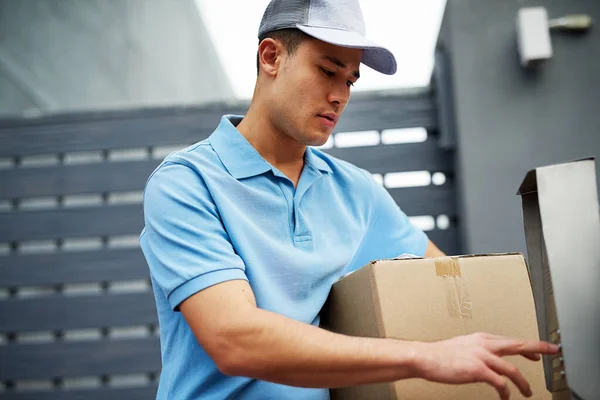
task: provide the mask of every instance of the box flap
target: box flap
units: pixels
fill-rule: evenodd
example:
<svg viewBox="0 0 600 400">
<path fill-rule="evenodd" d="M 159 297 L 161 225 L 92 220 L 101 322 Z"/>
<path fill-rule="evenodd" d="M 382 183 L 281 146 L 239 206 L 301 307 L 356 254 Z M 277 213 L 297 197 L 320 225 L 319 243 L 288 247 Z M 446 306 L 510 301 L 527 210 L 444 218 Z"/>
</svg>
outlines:
<svg viewBox="0 0 600 400">
<path fill-rule="evenodd" d="M 537 191 L 537 175 L 536 173 L 537 169 L 533 169 L 528 171 L 519 188 L 517 195 L 521 195 L 526 194 Z M 584 157 L 586 158 L 577 159 L 570 162 L 565 163 L 561 164 L 555 164 L 558 165 L 562 165 L 569 164 L 581 161 L 595 160 L 595 157 Z"/>
<path fill-rule="evenodd" d="M 532 170 L 528 173 L 521 186 L 525 231 L 529 256 L 529 265 L 542 339 L 556 341 L 562 343 L 564 368 L 569 386 L 581 398 L 593 398 L 600 390 L 600 291 L 598 287 L 600 280 L 600 218 L 594 157 L 572 162 L 537 168 L 534 172 L 535 182 L 531 178 Z M 545 367 L 549 388 L 559 389 L 561 364 L 548 365 L 546 357 Z"/>
<path fill-rule="evenodd" d="M 598 287 L 600 283 L 600 220 L 595 163 L 594 159 L 587 159 L 576 162 L 537 168 L 539 205 L 545 246 L 552 284 L 567 379 L 572 391 L 583 398 L 594 398 L 600 391 L 600 291 Z"/>
</svg>

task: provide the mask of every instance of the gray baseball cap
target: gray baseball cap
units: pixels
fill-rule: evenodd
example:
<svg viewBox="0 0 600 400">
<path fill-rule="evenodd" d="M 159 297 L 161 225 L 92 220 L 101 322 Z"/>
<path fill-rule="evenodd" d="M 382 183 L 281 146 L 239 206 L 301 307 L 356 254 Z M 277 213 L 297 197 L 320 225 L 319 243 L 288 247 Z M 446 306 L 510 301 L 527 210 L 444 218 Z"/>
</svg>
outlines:
<svg viewBox="0 0 600 400">
<path fill-rule="evenodd" d="M 389 75 L 395 74 L 397 67 L 395 57 L 389 50 L 365 37 L 365 25 L 360 6 L 358 0 L 272 0 L 267 7 L 263 16 L 259 29 L 258 36 L 259 40 L 264 39 L 265 35 L 272 31 L 288 28 L 296 28 L 317 39 L 328 43 L 344 47 L 363 49 L 362 62 L 377 71 Z"/>
</svg>

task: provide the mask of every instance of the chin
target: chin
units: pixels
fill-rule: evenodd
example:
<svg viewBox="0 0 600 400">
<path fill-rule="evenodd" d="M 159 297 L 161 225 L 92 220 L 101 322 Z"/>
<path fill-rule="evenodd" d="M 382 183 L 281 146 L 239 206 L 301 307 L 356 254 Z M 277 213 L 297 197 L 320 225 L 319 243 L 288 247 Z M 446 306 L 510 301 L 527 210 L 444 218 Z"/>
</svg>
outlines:
<svg viewBox="0 0 600 400">
<path fill-rule="evenodd" d="M 332 134 L 333 129 L 322 129 L 316 128 L 318 129 L 312 129 L 305 131 L 303 143 L 308 146 L 312 146 L 316 147 L 324 145 Z"/>
<path fill-rule="evenodd" d="M 323 134 L 319 135 L 315 135 L 310 137 L 305 138 L 305 142 L 304 144 L 308 146 L 318 147 L 324 145 L 327 141 L 330 135 L 331 134 Z"/>
</svg>

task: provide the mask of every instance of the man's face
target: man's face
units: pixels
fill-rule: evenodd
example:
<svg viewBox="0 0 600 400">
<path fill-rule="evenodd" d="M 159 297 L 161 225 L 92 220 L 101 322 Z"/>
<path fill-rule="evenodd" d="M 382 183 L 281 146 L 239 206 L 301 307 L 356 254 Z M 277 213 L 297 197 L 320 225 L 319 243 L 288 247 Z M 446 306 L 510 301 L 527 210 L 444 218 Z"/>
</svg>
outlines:
<svg viewBox="0 0 600 400">
<path fill-rule="evenodd" d="M 324 144 L 331 134 L 349 99 L 352 84 L 358 79 L 362 50 L 339 47 L 317 40 L 306 40 L 299 45 L 293 56 L 286 55 L 275 78 L 272 83 L 269 100 L 271 112 L 271 120 L 277 130 L 305 146 L 318 146 Z"/>
</svg>

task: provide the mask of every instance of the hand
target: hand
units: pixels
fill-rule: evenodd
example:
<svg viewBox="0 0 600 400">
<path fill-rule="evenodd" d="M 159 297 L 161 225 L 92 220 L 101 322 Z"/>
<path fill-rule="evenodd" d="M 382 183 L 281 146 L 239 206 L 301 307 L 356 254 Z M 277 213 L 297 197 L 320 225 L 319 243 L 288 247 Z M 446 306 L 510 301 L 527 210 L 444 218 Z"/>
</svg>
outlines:
<svg viewBox="0 0 600 400">
<path fill-rule="evenodd" d="M 498 392 L 502 400 L 509 399 L 510 393 L 507 381 L 503 376 L 510 378 L 525 397 L 530 397 L 532 393 L 528 382 L 514 365 L 502 358 L 503 356 L 520 355 L 534 361 L 540 360 L 540 354 L 556 354 L 559 350 L 558 346 L 545 342 L 520 340 L 483 333 L 476 333 L 466 336 L 460 336 L 447 340 L 429 343 L 418 343 L 419 354 L 417 364 L 418 375 L 427 380 L 443 383 L 457 384 L 483 382 L 491 384 Z"/>
</svg>

